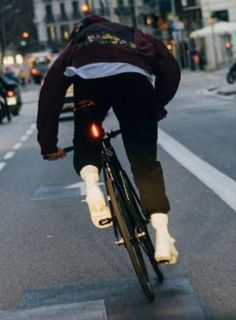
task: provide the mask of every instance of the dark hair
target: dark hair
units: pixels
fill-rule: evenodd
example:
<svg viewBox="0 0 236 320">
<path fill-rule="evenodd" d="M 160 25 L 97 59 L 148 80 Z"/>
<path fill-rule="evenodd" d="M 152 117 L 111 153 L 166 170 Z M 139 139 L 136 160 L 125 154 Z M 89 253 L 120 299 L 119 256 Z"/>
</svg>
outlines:
<svg viewBox="0 0 236 320">
<path fill-rule="evenodd" d="M 80 20 L 79 22 L 75 24 L 75 27 L 71 34 L 70 38 L 72 39 L 79 33 L 92 24 L 102 22 L 109 22 L 109 20 L 101 16 L 97 15 L 89 15 Z"/>
</svg>

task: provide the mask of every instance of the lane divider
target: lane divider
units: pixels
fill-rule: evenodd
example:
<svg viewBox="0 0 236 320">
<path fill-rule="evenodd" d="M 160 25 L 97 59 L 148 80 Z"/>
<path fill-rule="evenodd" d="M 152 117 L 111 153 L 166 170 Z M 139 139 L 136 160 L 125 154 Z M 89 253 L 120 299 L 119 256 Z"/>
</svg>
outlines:
<svg viewBox="0 0 236 320">
<path fill-rule="evenodd" d="M 192 152 L 169 135 L 162 130 L 160 128 L 158 132 L 159 136 L 159 145 L 170 155 L 178 162 L 196 177 L 210 189 L 219 197 L 230 207 L 236 212 L 236 181 L 235 181 L 206 162 L 197 156 Z"/>
<path fill-rule="evenodd" d="M 22 144 L 23 143 L 16 143 L 13 147 L 12 149 L 15 150 L 17 150 L 21 148 Z"/>
<path fill-rule="evenodd" d="M 24 142 L 27 141 L 29 136 L 27 135 L 23 135 L 20 139 L 20 141 Z"/>
<path fill-rule="evenodd" d="M 0 171 L 6 166 L 6 162 L 0 162 Z"/>
<path fill-rule="evenodd" d="M 14 155 L 15 153 L 15 151 L 10 151 L 6 154 L 5 155 L 3 158 L 5 160 L 11 159 Z"/>
<path fill-rule="evenodd" d="M 30 125 L 30 127 L 20 139 L 21 142 L 17 142 L 12 148 L 13 149 L 9 151 L 3 156 L 3 160 L 8 160 L 14 157 L 15 153 L 15 151 L 20 149 L 21 148 L 23 144 L 22 142 L 26 142 L 33 133 L 36 128 L 36 124 L 34 123 Z M 6 166 L 7 162 L 2 162 L 4 161 L 0 162 L 0 172 Z"/>
</svg>

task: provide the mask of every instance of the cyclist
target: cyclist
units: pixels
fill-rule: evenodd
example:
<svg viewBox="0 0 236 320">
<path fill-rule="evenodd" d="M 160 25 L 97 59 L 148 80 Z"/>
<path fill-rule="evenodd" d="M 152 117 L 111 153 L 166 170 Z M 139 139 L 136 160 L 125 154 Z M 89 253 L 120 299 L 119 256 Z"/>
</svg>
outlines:
<svg viewBox="0 0 236 320">
<path fill-rule="evenodd" d="M 100 16 L 94 15 L 83 18 L 72 33 L 69 43 L 51 67 L 47 74 L 40 93 L 37 122 L 38 138 L 42 155 L 51 161 L 65 157 L 65 151 L 57 146 L 58 138 L 58 120 L 67 88 L 73 83 L 75 107 L 82 100 L 91 100 L 96 102 L 96 116 L 99 121 L 103 121 L 111 105 L 119 122 L 126 151 L 131 167 L 135 182 L 139 190 L 142 206 L 155 230 L 156 238 L 156 244 L 155 257 L 157 261 L 165 260 L 171 264 L 176 264 L 178 253 L 174 245 L 174 240 L 168 232 L 168 214 L 170 207 L 166 194 L 162 170 L 160 162 L 156 160 L 157 146 L 157 122 L 166 116 L 165 105 L 172 99 L 176 92 L 180 81 L 180 71 L 175 59 L 163 43 L 151 35 L 144 33 L 139 29 L 112 22 Z M 98 184 L 101 162 L 98 145 L 87 138 L 84 132 L 86 121 L 79 113 L 75 111 L 74 128 L 74 166 L 76 171 L 85 182 L 87 192 L 86 197 L 92 221 L 97 227 L 101 227 L 98 222 L 102 219 L 109 218 L 111 215 Z M 154 81 L 152 75 L 156 76 Z M 107 227 L 112 224 L 102 226 Z"/>
</svg>

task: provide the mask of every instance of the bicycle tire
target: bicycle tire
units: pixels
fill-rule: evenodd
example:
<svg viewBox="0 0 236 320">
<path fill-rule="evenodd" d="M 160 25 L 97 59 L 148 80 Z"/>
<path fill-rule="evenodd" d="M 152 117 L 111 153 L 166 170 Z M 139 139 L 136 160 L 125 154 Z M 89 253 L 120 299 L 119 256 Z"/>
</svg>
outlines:
<svg viewBox="0 0 236 320">
<path fill-rule="evenodd" d="M 227 75 L 227 81 L 229 84 L 233 84 L 236 80 L 236 72 L 234 71 L 230 71 Z"/>
<path fill-rule="evenodd" d="M 142 216 L 140 205 L 137 200 L 137 196 L 131 183 L 125 171 L 122 172 L 123 178 L 123 184 L 125 184 L 126 188 L 126 192 L 130 200 L 128 203 L 129 207 L 130 205 L 130 210 L 129 210 L 132 214 L 134 219 L 138 225 L 141 225 L 141 230 L 145 231 L 145 236 L 140 240 L 140 244 L 143 250 L 149 259 L 150 262 L 153 268 L 153 269 L 157 276 L 159 281 L 161 282 L 164 280 L 164 276 L 162 272 L 159 267 L 159 263 L 155 260 L 155 256 L 154 258 L 155 252 L 154 247 L 149 233 L 147 228 L 147 224 L 143 221 Z"/>
<path fill-rule="evenodd" d="M 106 179 L 107 190 L 110 197 L 110 201 L 115 217 L 118 228 L 121 236 L 130 258 L 131 263 L 143 290 L 149 302 L 153 301 L 155 297 L 148 275 L 144 259 L 140 248 L 138 244 L 136 239 L 133 237 L 132 224 L 127 213 L 127 211 L 123 202 L 123 198 L 121 194 L 121 189 L 117 182 L 112 181 L 110 177 Z"/>
</svg>

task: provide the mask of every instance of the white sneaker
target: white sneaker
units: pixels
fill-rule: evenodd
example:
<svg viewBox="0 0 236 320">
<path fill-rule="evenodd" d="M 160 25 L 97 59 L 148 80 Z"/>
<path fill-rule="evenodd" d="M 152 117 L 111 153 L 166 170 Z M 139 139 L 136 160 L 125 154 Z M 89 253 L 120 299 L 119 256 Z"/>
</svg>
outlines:
<svg viewBox="0 0 236 320">
<path fill-rule="evenodd" d="M 153 227 L 155 230 L 155 257 L 156 261 L 169 264 L 174 264 L 178 261 L 177 260 L 179 254 L 174 245 L 175 241 L 169 234 L 167 226 L 168 226 L 168 215 L 166 214 L 160 213 L 156 213 L 151 215 L 151 223 Z"/>
<path fill-rule="evenodd" d="M 112 226 L 112 219 L 110 210 L 105 201 L 104 196 L 98 184 L 99 179 L 98 168 L 91 165 L 87 165 L 81 169 L 80 174 L 81 178 L 85 181 L 86 187 L 86 201 L 88 205 L 91 217 L 92 223 L 98 228 L 106 228 Z"/>
</svg>

